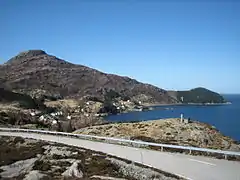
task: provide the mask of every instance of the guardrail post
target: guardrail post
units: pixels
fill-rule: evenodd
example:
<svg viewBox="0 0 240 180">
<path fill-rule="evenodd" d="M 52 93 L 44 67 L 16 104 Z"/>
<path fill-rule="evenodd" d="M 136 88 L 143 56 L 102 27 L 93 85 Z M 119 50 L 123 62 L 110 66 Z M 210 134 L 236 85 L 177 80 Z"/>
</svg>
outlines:
<svg viewBox="0 0 240 180">
<path fill-rule="evenodd" d="M 163 151 L 163 146 L 161 146 L 161 151 Z"/>
<path fill-rule="evenodd" d="M 190 150 L 192 149 L 189 149 L 189 153 L 190 155 L 192 151 Z"/>
<path fill-rule="evenodd" d="M 226 161 L 227 159 L 227 155 L 225 153 L 224 157 Z"/>
</svg>

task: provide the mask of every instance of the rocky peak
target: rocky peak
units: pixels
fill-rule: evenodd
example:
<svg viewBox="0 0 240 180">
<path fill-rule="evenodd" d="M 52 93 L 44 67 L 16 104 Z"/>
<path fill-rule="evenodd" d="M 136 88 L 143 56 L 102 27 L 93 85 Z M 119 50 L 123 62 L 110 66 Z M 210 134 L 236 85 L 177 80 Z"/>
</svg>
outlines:
<svg viewBox="0 0 240 180">
<path fill-rule="evenodd" d="M 27 56 L 33 56 L 44 55 L 47 53 L 45 51 L 41 50 L 30 50 L 22 52 L 21 52 L 16 56 L 21 56 L 19 57 L 24 56 L 26 57 Z"/>
<path fill-rule="evenodd" d="M 45 51 L 41 50 L 27 50 L 29 51 L 24 51 L 19 53 L 19 54 L 12 58 L 6 63 L 9 64 L 15 63 L 21 60 L 22 59 L 28 59 L 34 57 L 43 55 L 47 55 L 47 53 Z"/>
</svg>

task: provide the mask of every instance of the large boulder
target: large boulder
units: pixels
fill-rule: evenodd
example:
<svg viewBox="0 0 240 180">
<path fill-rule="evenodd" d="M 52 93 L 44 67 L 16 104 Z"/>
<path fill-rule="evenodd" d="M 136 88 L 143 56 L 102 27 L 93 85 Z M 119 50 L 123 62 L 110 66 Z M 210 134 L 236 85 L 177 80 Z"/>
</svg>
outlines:
<svg viewBox="0 0 240 180">
<path fill-rule="evenodd" d="M 83 172 L 80 170 L 79 165 L 80 161 L 77 161 L 73 162 L 73 164 L 64 172 L 61 174 L 66 178 L 71 177 L 78 178 L 82 178 L 83 176 Z"/>
</svg>

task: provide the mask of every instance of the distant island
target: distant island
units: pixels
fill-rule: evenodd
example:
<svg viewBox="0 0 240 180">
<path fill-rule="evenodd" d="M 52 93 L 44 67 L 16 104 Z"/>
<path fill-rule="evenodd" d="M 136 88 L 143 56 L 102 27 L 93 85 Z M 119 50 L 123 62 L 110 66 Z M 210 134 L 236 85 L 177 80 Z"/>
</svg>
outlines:
<svg viewBox="0 0 240 180">
<path fill-rule="evenodd" d="M 227 102 L 224 98 L 224 97 L 217 93 L 209 90 L 205 88 L 199 87 L 200 88 L 195 88 L 188 91 L 169 91 L 169 94 L 178 101 L 184 104 L 220 104 L 227 103 Z"/>
</svg>

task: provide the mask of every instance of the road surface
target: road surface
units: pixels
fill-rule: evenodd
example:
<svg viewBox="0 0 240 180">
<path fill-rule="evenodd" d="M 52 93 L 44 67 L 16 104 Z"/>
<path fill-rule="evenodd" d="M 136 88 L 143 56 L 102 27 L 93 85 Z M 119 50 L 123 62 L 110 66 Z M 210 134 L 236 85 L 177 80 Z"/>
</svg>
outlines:
<svg viewBox="0 0 240 180">
<path fill-rule="evenodd" d="M 79 139 L 71 137 L 58 136 L 54 135 L 42 134 L 19 132 L 0 132 L 0 135 L 11 136 L 19 136 L 27 138 L 39 139 L 49 141 L 57 142 L 65 144 L 84 148 L 102 152 L 115 156 L 126 159 L 136 162 L 159 169 L 163 171 L 171 173 L 180 176 L 189 180 L 240 180 L 240 162 L 236 162 L 232 161 L 216 159 L 206 157 L 186 155 L 182 154 L 174 153 L 162 152 L 144 149 L 124 146 L 91 141 Z"/>
</svg>

